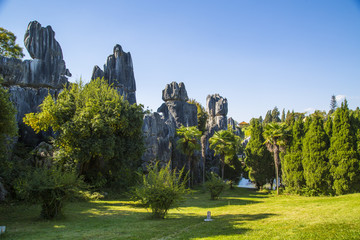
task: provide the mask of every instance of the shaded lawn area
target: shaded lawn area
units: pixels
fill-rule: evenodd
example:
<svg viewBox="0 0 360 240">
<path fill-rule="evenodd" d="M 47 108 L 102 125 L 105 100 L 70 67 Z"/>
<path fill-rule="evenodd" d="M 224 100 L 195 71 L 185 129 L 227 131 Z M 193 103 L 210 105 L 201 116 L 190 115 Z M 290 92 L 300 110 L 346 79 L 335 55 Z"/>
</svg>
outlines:
<svg viewBox="0 0 360 240">
<path fill-rule="evenodd" d="M 0 205 L 0 225 L 6 225 L 7 233 L 0 235 L 0 239 L 360 239 L 360 194 L 354 194 L 335 197 L 306 197 L 282 195 L 278 196 L 257 192 L 251 189 L 236 189 L 225 191 L 220 200 L 214 201 L 209 200 L 210 195 L 199 190 L 188 196 L 186 202 L 178 209 L 172 209 L 165 220 L 149 219 L 150 213 L 146 210 L 135 206 L 133 201 L 126 199 L 68 203 L 65 207 L 63 218 L 51 221 L 45 221 L 38 218 L 40 211 L 40 206 L 19 205 L 15 206 L 4 204 Z M 212 211 L 213 222 L 204 222 L 207 211 Z"/>
</svg>

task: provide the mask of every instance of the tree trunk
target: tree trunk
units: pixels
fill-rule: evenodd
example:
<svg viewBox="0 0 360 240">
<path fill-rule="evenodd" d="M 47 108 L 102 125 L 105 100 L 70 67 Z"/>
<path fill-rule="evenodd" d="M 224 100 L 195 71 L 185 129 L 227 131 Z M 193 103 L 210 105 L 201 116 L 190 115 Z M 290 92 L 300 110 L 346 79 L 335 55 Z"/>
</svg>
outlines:
<svg viewBox="0 0 360 240">
<path fill-rule="evenodd" d="M 206 134 L 201 137 L 201 153 L 203 165 L 203 184 L 205 184 L 205 179 L 206 171 L 205 166 L 206 168 L 205 162 L 206 164 L 206 152 L 205 154 L 206 148 L 207 138 L 206 133 L 204 133 Z"/>
<path fill-rule="evenodd" d="M 277 196 L 279 193 L 279 147 L 276 143 L 274 146 L 274 159 L 276 175 L 276 180 Z"/>
<path fill-rule="evenodd" d="M 224 172 L 225 160 L 225 156 L 223 155 L 221 156 L 221 160 L 222 174 L 222 180 L 224 180 Z"/>
<path fill-rule="evenodd" d="M 191 156 L 188 156 L 188 162 L 189 176 L 188 174 L 189 178 L 188 183 L 189 186 L 187 187 L 191 188 Z"/>
</svg>

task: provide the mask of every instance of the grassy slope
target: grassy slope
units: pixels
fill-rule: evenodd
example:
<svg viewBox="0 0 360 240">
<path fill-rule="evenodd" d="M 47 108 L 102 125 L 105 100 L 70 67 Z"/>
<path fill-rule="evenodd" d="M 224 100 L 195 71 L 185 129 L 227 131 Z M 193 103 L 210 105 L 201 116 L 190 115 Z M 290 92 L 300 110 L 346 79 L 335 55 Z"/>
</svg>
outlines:
<svg viewBox="0 0 360 240">
<path fill-rule="evenodd" d="M 172 209 L 166 220 L 153 220 L 148 218 L 149 214 L 146 210 L 134 207 L 133 202 L 126 199 L 115 201 L 97 201 L 89 203 L 69 203 L 65 209 L 65 218 L 52 221 L 44 221 L 37 218 L 40 211 L 39 206 L 16 206 L 0 205 L 0 225 L 7 225 L 7 231 L 4 235 L 0 235 L 0 239 L 308 239 L 360 239 L 360 194 L 355 194 L 336 197 L 325 197 L 273 196 L 245 189 L 236 189 L 232 191 L 228 190 L 219 201 L 210 201 L 207 193 L 196 192 L 190 196 L 180 209 Z M 203 222 L 208 210 L 212 212 L 214 222 Z"/>
</svg>

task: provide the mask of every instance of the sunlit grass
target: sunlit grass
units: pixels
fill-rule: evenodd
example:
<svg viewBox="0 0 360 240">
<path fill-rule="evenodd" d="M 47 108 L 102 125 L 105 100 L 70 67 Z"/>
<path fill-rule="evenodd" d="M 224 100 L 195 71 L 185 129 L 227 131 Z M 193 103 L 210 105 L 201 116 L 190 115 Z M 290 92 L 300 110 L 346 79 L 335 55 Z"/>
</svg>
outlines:
<svg viewBox="0 0 360 240">
<path fill-rule="evenodd" d="M 165 220 L 155 220 L 150 218 L 150 213 L 145 209 L 135 207 L 134 202 L 127 199 L 121 199 L 101 201 L 68 203 L 64 208 L 65 217 L 52 221 L 46 221 L 39 219 L 40 207 L 33 205 L 0 205 L 0 225 L 7 226 L 7 231 L 0 239 L 360 239 L 360 194 L 347 195 L 336 197 L 307 197 L 282 195 L 278 196 L 257 192 L 247 189 L 236 189 L 232 191 L 228 189 L 220 200 L 214 201 L 209 200 L 209 194 L 199 190 L 188 196 L 186 202 L 178 209 L 172 209 Z M 211 211 L 214 222 L 204 222 L 207 211 Z"/>
</svg>

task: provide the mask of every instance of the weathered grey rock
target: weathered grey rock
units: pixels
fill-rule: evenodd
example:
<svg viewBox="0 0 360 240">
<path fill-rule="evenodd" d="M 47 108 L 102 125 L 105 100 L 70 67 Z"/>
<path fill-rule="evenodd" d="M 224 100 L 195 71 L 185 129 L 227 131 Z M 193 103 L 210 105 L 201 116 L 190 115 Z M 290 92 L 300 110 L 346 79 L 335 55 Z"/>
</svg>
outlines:
<svg viewBox="0 0 360 240">
<path fill-rule="evenodd" d="M 197 126 L 197 109 L 195 105 L 187 103 L 188 98 L 184 83 L 178 84 L 174 82 L 167 85 L 163 91 L 163 99 L 165 102 L 159 107 L 157 112 L 151 114 L 145 115 L 144 119 L 143 130 L 145 141 L 145 147 L 146 149 L 142 159 L 145 167 L 149 162 L 160 161 L 161 164 L 165 164 L 171 161 L 173 167 L 182 168 L 185 164 L 185 157 L 175 148 L 177 139 L 176 134 L 176 129 L 183 125 L 186 126 Z"/>
<path fill-rule="evenodd" d="M 103 71 L 100 67 L 96 65 L 97 66 L 94 66 L 92 75 L 91 79 L 95 79 L 99 78 L 102 79 L 105 75 Z"/>
<path fill-rule="evenodd" d="M 18 85 L 28 87 L 48 87 L 58 89 L 62 88 L 67 83 L 67 77 L 72 75 L 66 67 L 61 48 L 59 44 L 55 39 L 55 33 L 49 25 L 45 28 L 41 27 L 41 24 L 36 21 L 33 21 L 29 23 L 24 39 L 25 46 L 33 60 L 27 60 L 23 61 L 15 59 L 2 58 L 0 62 L 0 70 L 4 77 L 4 85 Z"/>
<path fill-rule="evenodd" d="M 175 82 L 170 83 L 172 84 L 167 84 L 165 88 L 162 92 L 162 99 L 166 102 L 161 105 L 157 111 L 163 113 L 165 118 L 173 118 L 175 122 L 177 128 L 181 127 L 182 125 L 187 126 L 197 126 L 197 109 L 196 105 L 187 103 L 188 98 L 187 93 L 185 86 L 182 82 L 178 84 Z"/>
<path fill-rule="evenodd" d="M 33 157 L 32 162 L 33 160 L 33 165 L 38 168 L 42 168 L 44 167 L 49 168 L 52 166 L 53 162 L 53 155 L 54 151 L 53 146 L 45 142 L 41 142 L 32 152 L 33 152 Z"/>
<path fill-rule="evenodd" d="M 172 82 L 172 83 L 166 85 L 165 89 L 162 92 L 162 97 L 163 101 L 167 102 L 168 101 L 188 101 L 188 97 L 187 92 L 185 88 L 185 86 L 183 82 L 180 82 L 178 85 L 176 82 Z"/>
<path fill-rule="evenodd" d="M 222 97 L 218 94 L 214 94 L 212 95 L 208 95 L 206 101 L 206 110 L 208 114 L 208 117 L 206 125 L 208 140 L 212 137 L 216 131 L 223 130 L 227 129 L 227 120 L 228 106 L 227 99 Z M 207 168 L 208 170 L 216 172 L 218 174 L 220 174 L 218 166 L 219 162 L 219 157 L 214 155 L 214 151 L 209 148 L 209 143 L 207 142 L 206 150 Z"/>
<path fill-rule="evenodd" d="M 236 127 L 236 123 L 234 119 L 231 117 L 229 117 L 227 121 L 228 128 L 230 126 L 232 130 L 233 130 L 236 135 L 240 136 L 240 130 Z"/>
<path fill-rule="evenodd" d="M 146 149 L 142 157 L 144 170 L 150 163 L 154 163 L 158 160 L 162 166 L 167 164 L 170 161 L 172 153 L 172 141 L 175 135 L 175 127 L 171 121 L 166 121 L 164 117 L 160 114 L 156 112 L 145 115 L 142 129 L 144 137 L 144 141 Z"/>
<path fill-rule="evenodd" d="M 17 108 L 16 118 L 19 128 L 19 133 L 20 141 L 30 145 L 35 146 L 41 141 L 52 135 L 51 131 L 47 132 L 42 132 L 37 134 L 28 126 L 23 123 L 23 118 L 27 113 L 36 112 L 40 111 L 39 106 L 45 98 L 49 93 L 53 96 L 57 97 L 61 90 L 55 89 L 41 88 L 21 87 L 16 85 L 8 87 L 8 91 L 10 95 L 10 101 L 14 103 L 16 110 Z"/>
<path fill-rule="evenodd" d="M 20 141 L 32 145 L 36 145 L 51 133 L 41 133 L 36 135 L 30 127 L 24 125 L 23 120 L 24 115 L 31 112 L 38 112 L 40 104 L 49 93 L 56 97 L 63 87 L 68 83 L 67 76 L 71 75 L 64 62 L 61 48 L 55 37 L 55 33 L 49 25 L 45 28 L 35 20 L 29 23 L 24 39 L 25 46 L 33 60 L 21 60 L 12 58 L 0 57 L 0 73 L 4 78 L 4 85 L 9 89 L 10 99 L 14 104 L 17 110 L 16 118 L 19 128 Z"/>
<path fill-rule="evenodd" d="M 211 137 L 215 131 L 218 131 L 223 129 L 227 129 L 227 120 L 228 106 L 227 99 L 222 97 L 218 94 L 212 94 L 214 95 L 209 95 L 207 96 L 206 105 L 206 110 L 208 114 L 207 127 L 207 128 L 209 132 L 209 137 Z"/>
<path fill-rule="evenodd" d="M 108 56 L 106 64 L 104 65 L 104 69 L 103 71 L 97 66 L 94 67 L 92 76 L 92 80 L 98 77 L 103 77 L 118 90 L 120 94 L 124 96 L 126 100 L 128 100 L 130 104 L 136 103 L 136 94 L 135 96 L 136 88 L 136 84 L 133 69 L 133 65 L 131 55 L 128 51 L 128 53 L 124 52 L 121 46 L 117 44 L 113 50 L 113 54 Z"/>
</svg>

